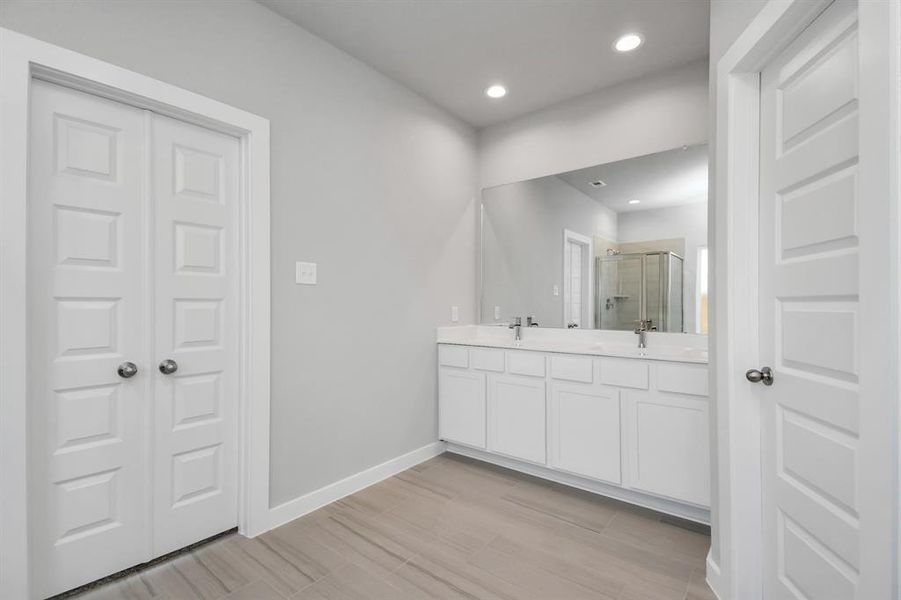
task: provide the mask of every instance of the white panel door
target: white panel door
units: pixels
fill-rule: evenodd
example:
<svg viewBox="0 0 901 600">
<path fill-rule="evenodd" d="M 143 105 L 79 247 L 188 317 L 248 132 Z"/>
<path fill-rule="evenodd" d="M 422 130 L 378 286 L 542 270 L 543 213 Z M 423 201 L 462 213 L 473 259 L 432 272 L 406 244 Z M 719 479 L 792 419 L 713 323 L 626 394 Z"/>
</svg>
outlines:
<svg viewBox="0 0 901 600">
<path fill-rule="evenodd" d="M 454 368 L 439 367 L 439 437 L 444 440 L 484 449 L 486 445 L 486 389 L 485 374 Z"/>
<path fill-rule="evenodd" d="M 239 178 L 239 140 L 91 95 L 36 80 L 31 99 L 28 257 L 29 263 L 29 391 L 31 532 L 35 593 L 43 598 L 82 585 L 234 527 L 237 522 L 237 475 L 238 311 L 237 233 Z M 176 372 L 163 374 L 157 365 L 166 358 L 178 364 Z M 129 362 L 138 372 L 128 373 Z"/>
<path fill-rule="evenodd" d="M 763 459 L 764 597 L 774 599 L 858 599 L 859 548 L 858 485 L 858 241 L 857 218 L 859 198 L 857 192 L 858 126 L 858 48 L 856 3 L 840 1 L 829 7 L 797 40 L 762 73 L 759 273 L 761 359 L 774 370 L 774 385 L 756 389 L 764 410 Z"/>
<path fill-rule="evenodd" d="M 527 377 L 504 375 L 490 375 L 488 382 L 488 450 L 516 458 L 542 464 L 546 463 L 546 384 L 544 380 Z"/>
<path fill-rule="evenodd" d="M 174 361 L 177 371 L 165 375 L 154 365 L 155 389 L 154 512 L 154 554 L 158 556 L 236 526 L 237 520 L 237 460 L 236 443 L 238 376 L 237 212 L 239 185 L 239 143 L 237 139 L 155 114 L 152 129 L 152 192 L 155 214 L 155 362 Z"/>
<path fill-rule="evenodd" d="M 39 574 L 34 579 L 35 593 L 41 598 L 61 592 L 139 563 L 147 558 L 148 503 L 145 461 L 146 390 L 151 374 L 144 342 L 145 305 L 143 264 L 144 114 L 139 110 L 51 84 L 36 81 L 32 87 L 28 250 L 29 272 L 29 383 L 31 552 Z M 130 378 L 119 377 L 117 368 L 128 360 L 140 370 Z"/>
<path fill-rule="evenodd" d="M 549 419 L 549 464 L 554 468 L 616 484 L 621 484 L 621 422 L 619 391 L 590 385 L 553 383 L 551 387 Z"/>
<path fill-rule="evenodd" d="M 572 323 L 579 327 L 583 327 L 582 318 L 582 246 L 570 240 L 567 244 L 567 251 L 569 254 L 569 270 L 566 274 L 567 279 L 566 286 L 569 292 L 568 294 L 567 305 L 569 318 L 568 323 Z"/>
</svg>

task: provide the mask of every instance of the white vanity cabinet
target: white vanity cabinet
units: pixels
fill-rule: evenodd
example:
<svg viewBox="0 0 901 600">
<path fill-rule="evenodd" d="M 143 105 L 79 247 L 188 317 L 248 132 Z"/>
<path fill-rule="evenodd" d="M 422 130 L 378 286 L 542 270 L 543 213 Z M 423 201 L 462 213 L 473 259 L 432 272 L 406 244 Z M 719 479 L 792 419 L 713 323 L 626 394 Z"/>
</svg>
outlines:
<svg viewBox="0 0 901 600">
<path fill-rule="evenodd" d="M 439 430 L 441 439 L 448 442 L 450 450 L 621 499 L 701 521 L 709 520 L 710 474 L 707 381 L 707 364 L 448 344 L 439 344 Z"/>
</svg>

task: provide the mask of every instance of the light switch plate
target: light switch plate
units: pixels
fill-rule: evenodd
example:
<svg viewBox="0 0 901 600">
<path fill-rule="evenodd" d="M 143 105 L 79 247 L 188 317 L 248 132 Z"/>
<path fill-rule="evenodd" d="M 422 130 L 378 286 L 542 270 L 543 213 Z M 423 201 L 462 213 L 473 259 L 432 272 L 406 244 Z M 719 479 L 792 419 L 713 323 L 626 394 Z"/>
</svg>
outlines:
<svg viewBox="0 0 901 600">
<path fill-rule="evenodd" d="M 452 306 L 451 309 L 451 321 L 455 323 L 459 321 L 459 307 L 457 306 Z"/>
<path fill-rule="evenodd" d="M 553 296 L 557 297 L 558 295 L 559 297 L 559 286 L 555 284 L 553 286 Z"/>
<path fill-rule="evenodd" d="M 501 312 L 500 306 L 495 306 L 494 309 L 494 319 L 496 320 L 500 319 L 500 310 Z"/>
<path fill-rule="evenodd" d="M 310 285 L 316 285 L 317 281 L 317 264 L 310 262 L 301 262 L 296 262 L 295 281 L 297 284 Z"/>
</svg>

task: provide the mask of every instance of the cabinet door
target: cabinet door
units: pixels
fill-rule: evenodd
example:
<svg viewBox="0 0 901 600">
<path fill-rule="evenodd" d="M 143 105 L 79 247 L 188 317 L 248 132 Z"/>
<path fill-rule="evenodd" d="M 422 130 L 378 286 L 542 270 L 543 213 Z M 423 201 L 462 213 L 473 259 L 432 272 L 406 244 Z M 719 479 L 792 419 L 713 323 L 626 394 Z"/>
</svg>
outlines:
<svg viewBox="0 0 901 600">
<path fill-rule="evenodd" d="M 526 377 L 503 375 L 489 377 L 488 440 L 488 447 L 490 451 L 541 464 L 546 463 L 546 381 Z"/>
<path fill-rule="evenodd" d="M 708 401 L 650 392 L 624 392 L 629 412 L 630 482 L 632 488 L 703 506 L 709 506 L 710 486 L 708 412 Z"/>
<path fill-rule="evenodd" d="M 439 372 L 439 435 L 441 439 L 480 448 L 486 448 L 486 408 L 485 375 L 466 370 L 440 367 Z"/>
<path fill-rule="evenodd" d="M 569 384 L 554 384 L 551 389 L 549 440 L 551 466 L 557 469 L 616 484 L 621 484 L 621 467 L 620 410 L 619 391 L 587 385 Z"/>
</svg>

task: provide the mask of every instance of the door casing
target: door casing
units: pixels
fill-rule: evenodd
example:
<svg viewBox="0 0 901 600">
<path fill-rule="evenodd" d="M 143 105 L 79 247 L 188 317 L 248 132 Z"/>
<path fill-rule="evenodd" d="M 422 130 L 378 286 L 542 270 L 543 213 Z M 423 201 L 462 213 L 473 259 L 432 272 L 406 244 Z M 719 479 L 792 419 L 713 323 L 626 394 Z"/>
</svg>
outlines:
<svg viewBox="0 0 901 600">
<path fill-rule="evenodd" d="M 256 115 L 142 75 L 0 27 L 0 184 L 0 598 L 31 598 L 31 564 L 28 551 L 27 354 L 27 231 L 29 98 L 32 80 L 40 79 L 110 99 L 237 137 L 240 141 L 241 180 L 238 225 L 239 295 L 241 306 L 239 318 L 238 483 L 239 505 L 239 531 L 250 538 L 269 529 L 270 337 L 270 224 L 269 121 Z"/>
<path fill-rule="evenodd" d="M 592 238 L 564 228 L 563 235 L 563 313 L 562 326 L 565 327 L 572 318 L 570 314 L 571 310 L 571 288 L 570 284 L 571 270 L 570 244 L 577 244 L 582 248 L 581 267 L 582 271 L 581 282 L 582 287 L 581 294 L 581 312 L 580 319 L 582 323 L 580 327 L 589 329 L 594 327 L 594 302 L 596 301 L 594 287 L 594 244 Z"/>
<path fill-rule="evenodd" d="M 707 581 L 720 598 L 762 598 L 761 479 L 761 407 L 744 376 L 745 369 L 759 367 L 757 279 L 760 71 L 830 4 L 829 0 L 771 0 L 716 65 L 716 132 L 711 210 L 713 292 L 710 385 L 715 390 L 711 433 L 714 452 L 712 517 L 713 543 L 707 562 Z M 901 133 L 899 125 L 899 64 L 901 60 L 901 4 L 896 0 L 859 2 L 859 159 L 860 301 L 860 440 L 859 444 L 860 534 L 860 592 L 862 598 L 898 598 L 898 480 L 899 348 L 901 344 L 899 274 L 899 172 Z"/>
</svg>

